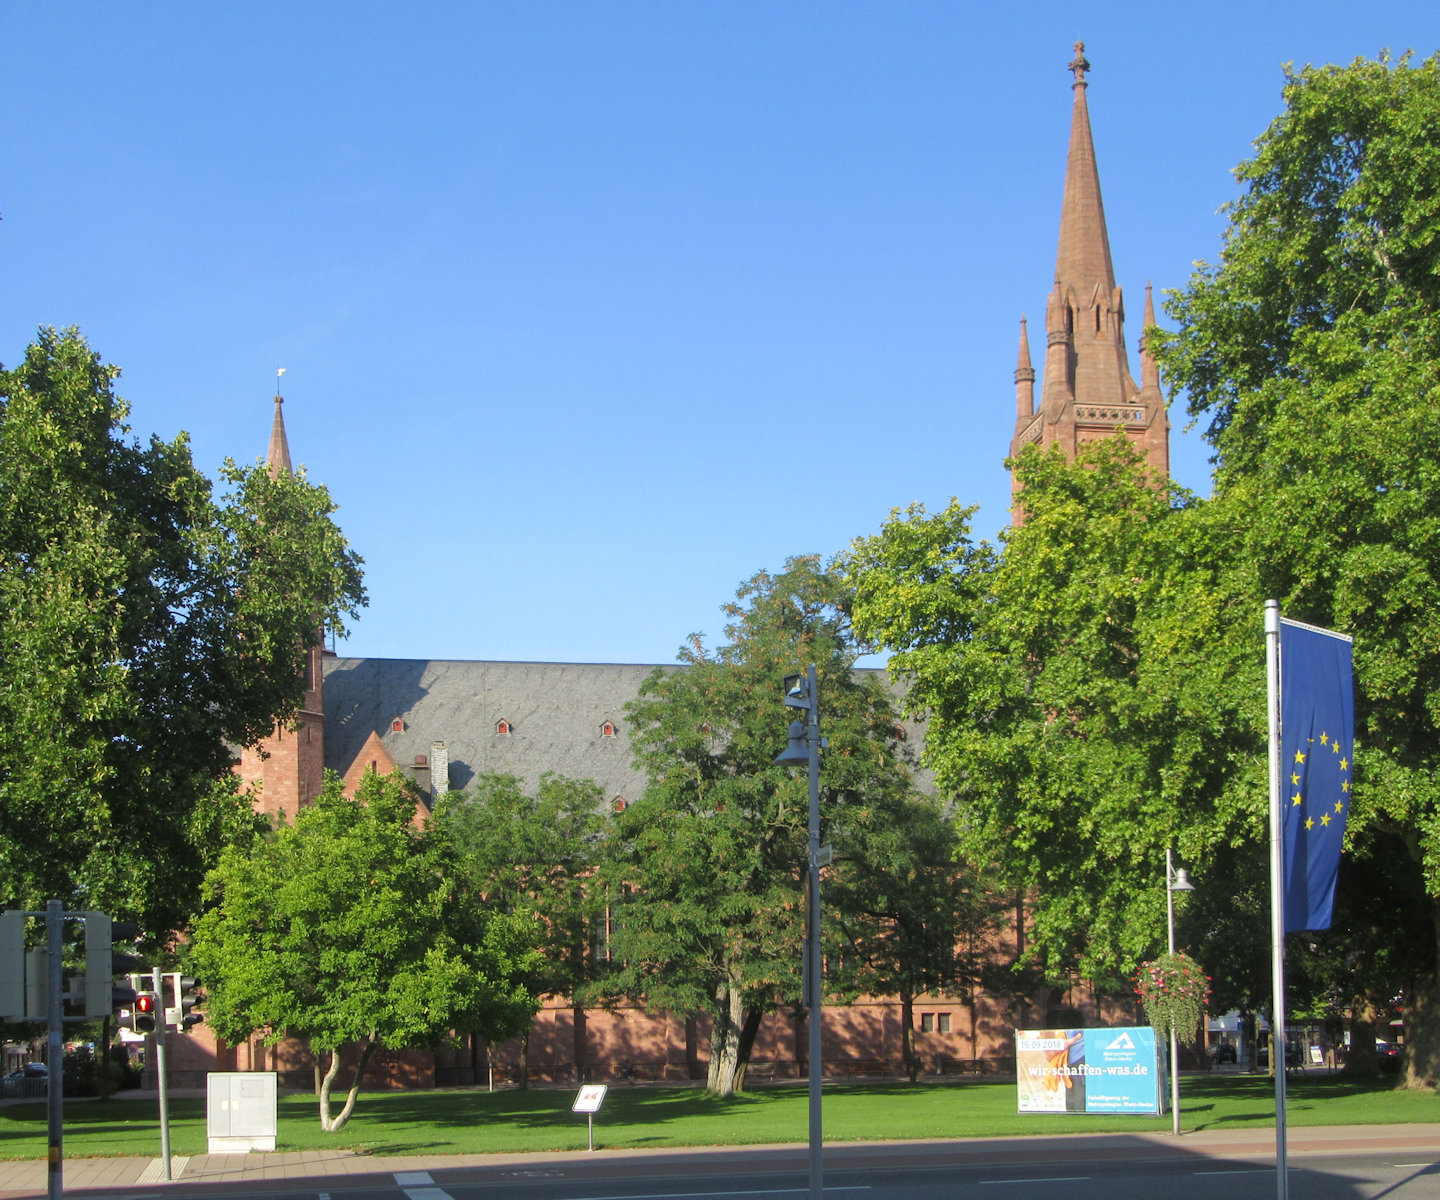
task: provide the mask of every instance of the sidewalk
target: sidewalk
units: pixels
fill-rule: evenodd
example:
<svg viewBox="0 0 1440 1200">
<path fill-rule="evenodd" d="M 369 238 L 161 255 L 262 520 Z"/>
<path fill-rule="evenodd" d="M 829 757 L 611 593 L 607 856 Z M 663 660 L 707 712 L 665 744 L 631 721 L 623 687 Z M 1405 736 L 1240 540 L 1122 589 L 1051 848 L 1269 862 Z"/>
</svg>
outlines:
<svg viewBox="0 0 1440 1200">
<path fill-rule="evenodd" d="M 66 1193 L 181 1186 L 185 1191 L 209 1185 L 272 1183 L 301 1180 L 346 1180 L 426 1173 L 437 1178 L 452 1173 L 474 1177 L 500 1170 L 579 1168 L 610 1175 L 656 1175 L 682 1163 L 692 1167 L 710 1160 L 734 1169 L 803 1171 L 808 1163 L 806 1145 L 714 1147 L 651 1151 L 609 1150 L 491 1155 L 370 1156 L 343 1150 L 212 1155 L 172 1159 L 172 1183 L 165 1183 L 160 1158 L 78 1158 L 65 1161 L 62 1181 Z M 1051 1152 L 1080 1160 L 1161 1159 L 1185 1155 L 1266 1163 L 1274 1162 L 1274 1129 L 1266 1126 L 1234 1130 L 1206 1130 L 1180 1135 L 1119 1133 L 910 1142 L 847 1143 L 826 1145 L 826 1170 L 966 1163 L 1014 1162 L 1044 1158 Z M 1440 1124 L 1289 1128 L 1287 1143 L 1289 1161 L 1352 1153 L 1391 1153 L 1413 1155 L 1427 1162 L 1440 1160 Z M 0 1161 L 0 1196 L 7 1200 L 47 1195 L 46 1162 L 33 1160 L 18 1162 Z M 397 1188 L 430 1180 L 386 1180 Z"/>
</svg>

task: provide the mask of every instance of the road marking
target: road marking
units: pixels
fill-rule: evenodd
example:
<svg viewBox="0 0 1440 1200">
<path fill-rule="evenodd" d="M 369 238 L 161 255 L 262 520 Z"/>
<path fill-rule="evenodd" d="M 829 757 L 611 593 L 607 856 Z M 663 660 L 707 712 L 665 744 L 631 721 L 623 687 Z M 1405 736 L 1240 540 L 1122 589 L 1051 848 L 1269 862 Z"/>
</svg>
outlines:
<svg viewBox="0 0 1440 1200">
<path fill-rule="evenodd" d="M 1258 1173 L 1275 1174 L 1275 1167 L 1263 1168 L 1201 1171 L 1193 1171 L 1191 1175 L 1202 1176 L 1218 1176 L 1248 1174 Z"/>
<path fill-rule="evenodd" d="M 398 1172 L 394 1174 L 396 1185 L 402 1188 L 433 1185 L 434 1181 L 431 1174 L 425 1171 L 416 1171 L 414 1172 Z"/>
<path fill-rule="evenodd" d="M 984 1184 L 1030 1184 L 1056 1182 L 1089 1181 L 1090 1177 L 1054 1177 L 981 1180 L 976 1182 Z"/>
</svg>

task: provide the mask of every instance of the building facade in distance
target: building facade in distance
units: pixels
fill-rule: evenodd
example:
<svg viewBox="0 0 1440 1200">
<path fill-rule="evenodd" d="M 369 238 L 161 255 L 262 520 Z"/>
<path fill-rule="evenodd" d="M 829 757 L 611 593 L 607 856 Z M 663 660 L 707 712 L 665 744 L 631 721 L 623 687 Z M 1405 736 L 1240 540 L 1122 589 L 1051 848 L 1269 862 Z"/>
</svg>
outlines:
<svg viewBox="0 0 1440 1200">
<path fill-rule="evenodd" d="M 640 796 L 645 780 L 630 761 L 624 707 L 656 666 L 349 658 L 316 648 L 310 656 L 305 704 L 294 720 L 245 753 L 236 769 L 256 791 L 256 807 L 274 815 L 293 814 L 319 791 L 325 769 L 341 774 L 352 791 L 366 770 L 405 772 L 430 800 L 492 771 L 513 774 L 534 785 L 545 771 L 596 781 L 613 810 Z M 1131 374 L 1123 334 L 1124 304 L 1114 276 L 1087 103 L 1087 61 L 1076 43 L 1072 118 L 1054 283 L 1047 300 L 1041 399 L 1035 404 L 1035 376 L 1024 319 L 1015 379 L 1017 419 L 1010 451 L 1057 445 L 1072 458 L 1084 443 L 1120 431 L 1141 447 L 1154 471 L 1167 475 L 1169 425 L 1155 361 L 1141 339 L 1139 384 Z M 705 1078 L 709 1020 L 648 1012 L 638 1006 L 610 1012 L 578 1012 L 565 997 L 550 997 L 538 1015 L 528 1040 L 528 1072 L 538 1080 Z M 922 998 L 914 1003 L 915 1045 L 928 1071 L 1001 1070 L 1012 1066 L 1014 1029 L 1131 1022 L 1133 1005 L 1106 999 L 1080 980 L 1068 989 L 1039 988 L 1033 994 Z M 899 1002 L 882 996 L 824 1010 L 824 1069 L 835 1074 L 894 1073 L 903 1064 Z M 372 1070 L 377 1082 L 420 1085 L 483 1083 L 493 1070 L 513 1081 L 522 1061 L 519 1044 L 379 1056 Z M 279 1069 L 308 1084 L 312 1065 L 302 1045 L 224 1047 L 202 1037 L 179 1069 Z M 767 1017 L 752 1054 L 751 1078 L 801 1076 L 806 1048 L 803 1017 L 779 1012 Z M 277 395 L 268 462 L 273 470 L 291 469 L 280 399 Z M 1014 920 L 993 949 L 998 960 L 1014 959 L 1023 949 L 1023 907 L 1016 903 Z M 1147 285 L 1144 325 L 1154 325 L 1153 305 Z"/>
</svg>

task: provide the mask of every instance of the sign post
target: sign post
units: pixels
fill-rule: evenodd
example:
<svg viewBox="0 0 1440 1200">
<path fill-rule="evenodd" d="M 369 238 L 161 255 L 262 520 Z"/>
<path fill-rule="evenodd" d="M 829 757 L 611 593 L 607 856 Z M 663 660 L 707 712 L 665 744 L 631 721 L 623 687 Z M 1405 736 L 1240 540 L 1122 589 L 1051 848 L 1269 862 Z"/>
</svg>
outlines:
<svg viewBox="0 0 1440 1200">
<path fill-rule="evenodd" d="M 572 1112 L 587 1114 L 588 1149 L 594 1152 L 593 1119 L 594 1115 L 601 1107 L 607 1091 L 607 1085 L 601 1084 L 583 1085 L 572 1106 Z"/>
</svg>

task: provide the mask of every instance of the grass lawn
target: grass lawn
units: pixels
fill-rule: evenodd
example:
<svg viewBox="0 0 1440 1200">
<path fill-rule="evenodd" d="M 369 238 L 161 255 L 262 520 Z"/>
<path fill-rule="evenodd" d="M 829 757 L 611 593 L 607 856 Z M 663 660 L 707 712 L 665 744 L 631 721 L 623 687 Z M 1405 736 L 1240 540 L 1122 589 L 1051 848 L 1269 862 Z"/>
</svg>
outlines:
<svg viewBox="0 0 1440 1200">
<path fill-rule="evenodd" d="M 354 1118 L 338 1135 L 319 1131 L 317 1099 L 309 1093 L 280 1097 L 278 1148 L 284 1152 L 337 1147 L 378 1154 L 491 1153 L 585 1149 L 586 1119 L 570 1112 L 572 1090 L 455 1090 L 361 1093 Z M 826 1141 L 979 1137 L 1115 1131 L 1170 1131 L 1170 1117 L 1018 1115 L 1014 1083 L 970 1082 L 955 1084 L 840 1084 L 825 1088 L 823 1122 Z M 596 1145 L 605 1148 L 658 1148 L 807 1141 L 807 1095 L 804 1085 L 761 1086 L 731 1101 L 709 1100 L 698 1088 L 613 1086 L 595 1122 Z M 1287 1088 L 1287 1121 L 1293 1126 L 1440 1122 L 1440 1095 L 1395 1090 L 1392 1080 L 1354 1081 L 1336 1076 L 1293 1080 Z M 158 1111 L 155 1100 L 75 1101 L 66 1105 L 65 1157 L 159 1155 Z M 1181 1077 L 1182 1128 L 1196 1130 L 1271 1124 L 1274 1116 L 1274 1082 L 1262 1076 Z M 46 1153 L 46 1113 L 43 1101 L 0 1108 L 0 1158 L 41 1158 Z M 206 1150 L 204 1101 L 177 1098 L 170 1103 L 172 1153 L 199 1155 Z"/>
</svg>

